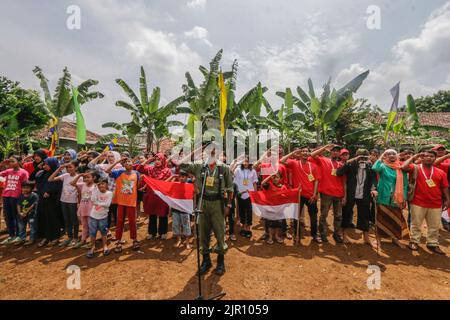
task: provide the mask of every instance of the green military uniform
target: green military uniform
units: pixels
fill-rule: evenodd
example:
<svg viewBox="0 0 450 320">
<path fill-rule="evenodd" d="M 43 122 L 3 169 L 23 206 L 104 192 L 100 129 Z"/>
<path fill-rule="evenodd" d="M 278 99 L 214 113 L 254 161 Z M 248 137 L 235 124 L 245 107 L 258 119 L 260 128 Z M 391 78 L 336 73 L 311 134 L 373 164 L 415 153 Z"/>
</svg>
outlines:
<svg viewBox="0 0 450 320">
<path fill-rule="evenodd" d="M 204 170 L 206 174 L 207 178 L 202 206 L 202 211 L 199 217 L 199 231 L 200 251 L 202 255 L 211 253 L 210 245 L 211 239 L 211 230 L 214 231 L 217 243 L 213 251 L 218 254 L 225 254 L 228 247 L 225 241 L 225 227 L 224 206 L 222 198 L 224 194 L 220 194 L 220 191 L 225 192 L 233 192 L 232 176 L 228 166 L 217 161 L 214 170 L 211 170 L 209 166 L 205 169 L 202 163 L 182 164 L 182 168 L 196 177 L 195 188 L 196 194 L 200 195 L 203 181 L 202 172 Z M 219 174 L 223 175 L 221 178 Z M 219 182 L 221 185 L 219 189 Z"/>
</svg>

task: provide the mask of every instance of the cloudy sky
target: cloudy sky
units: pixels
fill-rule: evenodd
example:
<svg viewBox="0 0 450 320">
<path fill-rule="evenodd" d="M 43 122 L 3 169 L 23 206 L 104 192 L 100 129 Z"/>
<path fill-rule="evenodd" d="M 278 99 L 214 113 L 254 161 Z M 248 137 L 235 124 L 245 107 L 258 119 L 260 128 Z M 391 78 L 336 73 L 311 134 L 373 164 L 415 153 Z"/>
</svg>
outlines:
<svg viewBox="0 0 450 320">
<path fill-rule="evenodd" d="M 418 96 L 430 94 L 440 89 L 450 89 L 450 0 L 397 0 L 393 1 L 357 0 L 168 0 L 161 1 L 123 0 L 0 0 L 0 74 L 21 82 L 24 87 L 39 89 L 39 84 L 32 72 L 34 66 L 40 66 L 44 70 L 53 90 L 64 66 L 68 67 L 76 84 L 89 78 L 100 80 L 98 88 L 107 97 L 83 106 L 88 128 L 98 132 L 109 132 L 101 128 L 101 124 L 108 121 L 124 122 L 128 120 L 127 111 L 114 106 L 115 101 L 126 98 L 114 80 L 121 77 L 137 91 L 140 65 L 145 67 L 150 87 L 159 86 L 162 91 L 162 104 L 180 95 L 185 72 L 189 70 L 197 81 L 201 76 L 197 66 L 206 65 L 220 48 L 224 48 L 223 70 L 229 69 L 234 58 L 239 61 L 238 97 L 260 81 L 270 89 L 267 95 L 274 107 L 281 105 L 281 100 L 275 96 L 275 92 L 290 87 L 305 86 L 308 78 L 312 78 L 318 91 L 330 75 L 336 88 L 368 68 L 372 72 L 356 96 L 365 97 L 387 111 L 390 105 L 389 89 L 401 80 L 401 104 L 408 93 Z M 67 9 L 71 5 L 77 5 L 81 10 L 81 30 L 71 30 L 66 27 Z M 372 5 L 380 7 L 381 30 L 370 30 L 367 26 L 367 8 Z"/>
</svg>

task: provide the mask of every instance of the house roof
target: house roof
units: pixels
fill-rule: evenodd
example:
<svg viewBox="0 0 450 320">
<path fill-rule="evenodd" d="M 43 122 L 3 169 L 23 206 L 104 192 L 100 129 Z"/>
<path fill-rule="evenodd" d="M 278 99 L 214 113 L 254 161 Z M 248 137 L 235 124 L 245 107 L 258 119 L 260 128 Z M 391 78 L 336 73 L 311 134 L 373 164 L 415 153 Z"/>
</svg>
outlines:
<svg viewBox="0 0 450 320">
<path fill-rule="evenodd" d="M 63 140 L 77 141 L 76 136 L 76 123 L 69 121 L 64 120 L 60 122 L 59 138 Z M 100 138 L 101 140 L 102 135 L 96 133 L 88 130 L 86 130 L 86 143 L 91 145 L 97 143 Z M 45 140 L 51 138 L 51 134 L 49 130 L 49 126 L 48 126 L 34 134 L 34 138 L 40 140 Z M 174 142 L 169 138 L 165 138 L 161 140 L 160 145 L 159 151 L 164 152 L 173 148 Z M 118 145 L 127 145 L 127 137 L 118 137 Z M 145 139 L 143 138 L 139 143 L 140 147 L 145 148 Z M 154 150 L 156 147 L 154 144 Z"/>
</svg>

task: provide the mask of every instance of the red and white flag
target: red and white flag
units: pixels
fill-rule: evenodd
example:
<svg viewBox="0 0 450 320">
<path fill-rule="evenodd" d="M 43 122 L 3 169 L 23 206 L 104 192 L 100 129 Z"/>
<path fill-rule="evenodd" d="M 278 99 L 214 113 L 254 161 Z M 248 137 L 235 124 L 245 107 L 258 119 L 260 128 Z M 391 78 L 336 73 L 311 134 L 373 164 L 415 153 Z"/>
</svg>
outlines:
<svg viewBox="0 0 450 320">
<path fill-rule="evenodd" d="M 157 180 L 146 176 L 144 176 L 144 180 L 148 187 L 152 188 L 156 195 L 157 195 L 170 207 L 177 210 L 187 213 L 192 214 L 193 210 L 194 185 L 190 183 L 173 182 L 169 182 L 161 180 Z"/>
<path fill-rule="evenodd" d="M 298 219 L 299 199 L 299 188 L 295 189 L 277 190 L 249 191 L 250 198 L 252 203 L 252 207 L 255 214 L 263 218 L 270 220 L 293 219 Z"/>
</svg>

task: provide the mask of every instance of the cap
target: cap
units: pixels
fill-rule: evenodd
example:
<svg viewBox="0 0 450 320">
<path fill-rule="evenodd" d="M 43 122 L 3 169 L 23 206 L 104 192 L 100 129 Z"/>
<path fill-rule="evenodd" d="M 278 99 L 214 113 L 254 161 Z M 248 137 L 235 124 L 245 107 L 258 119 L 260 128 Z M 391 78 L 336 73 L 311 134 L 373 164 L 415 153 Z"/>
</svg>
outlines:
<svg viewBox="0 0 450 320">
<path fill-rule="evenodd" d="M 344 148 L 342 150 L 341 148 L 340 155 L 346 154 L 345 153 L 349 154 L 349 150 L 348 150 Z"/>
</svg>

